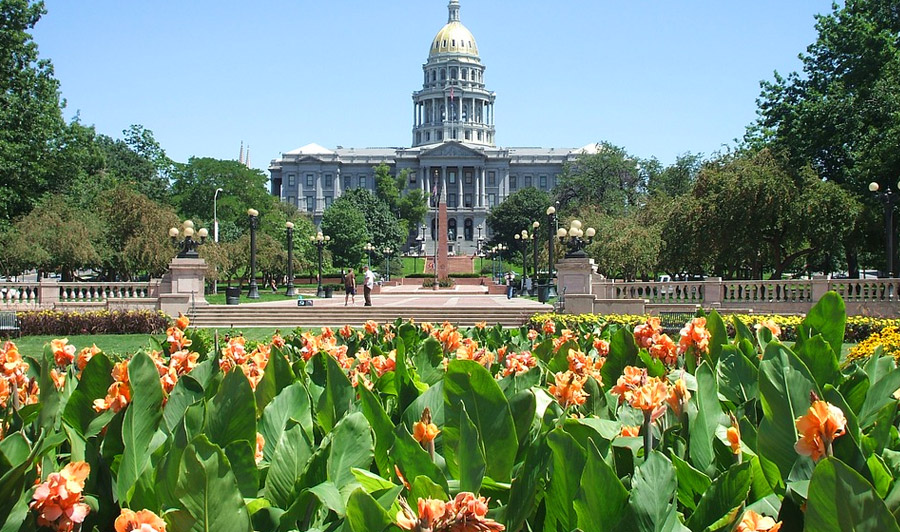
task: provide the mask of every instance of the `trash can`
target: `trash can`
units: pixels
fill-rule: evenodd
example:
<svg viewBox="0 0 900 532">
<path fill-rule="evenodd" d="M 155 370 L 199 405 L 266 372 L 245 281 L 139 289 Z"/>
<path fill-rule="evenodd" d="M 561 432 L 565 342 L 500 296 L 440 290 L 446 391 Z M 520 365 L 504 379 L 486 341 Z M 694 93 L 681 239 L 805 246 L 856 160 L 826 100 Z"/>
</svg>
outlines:
<svg viewBox="0 0 900 532">
<path fill-rule="evenodd" d="M 237 287 L 226 287 L 225 291 L 226 293 L 226 305 L 239 305 L 241 289 L 238 285 Z"/>
<path fill-rule="evenodd" d="M 537 291 L 538 301 L 542 303 L 546 303 L 549 299 L 550 284 L 539 284 Z"/>
</svg>

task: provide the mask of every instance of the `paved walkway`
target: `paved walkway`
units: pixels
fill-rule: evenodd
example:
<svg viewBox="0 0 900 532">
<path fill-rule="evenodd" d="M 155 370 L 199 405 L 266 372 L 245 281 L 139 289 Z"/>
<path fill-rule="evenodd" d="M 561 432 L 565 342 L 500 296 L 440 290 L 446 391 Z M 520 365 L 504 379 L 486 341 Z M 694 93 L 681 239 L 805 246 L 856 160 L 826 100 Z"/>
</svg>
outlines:
<svg viewBox="0 0 900 532">
<path fill-rule="evenodd" d="M 373 305 L 377 307 L 392 307 L 427 308 L 446 307 L 479 308 L 492 307 L 532 309 L 536 312 L 552 310 L 552 306 L 524 298 L 507 299 L 505 295 L 487 295 L 482 286 L 457 286 L 453 289 L 441 290 L 417 289 L 418 287 L 399 286 L 395 287 L 382 287 L 381 292 L 372 295 Z M 332 299 L 315 299 L 315 308 L 344 306 L 344 293 L 339 291 Z M 284 300 L 271 302 L 243 303 L 241 306 L 284 307 L 296 306 L 295 300 Z M 356 297 L 356 307 L 363 307 L 364 300 L 361 288 Z"/>
</svg>

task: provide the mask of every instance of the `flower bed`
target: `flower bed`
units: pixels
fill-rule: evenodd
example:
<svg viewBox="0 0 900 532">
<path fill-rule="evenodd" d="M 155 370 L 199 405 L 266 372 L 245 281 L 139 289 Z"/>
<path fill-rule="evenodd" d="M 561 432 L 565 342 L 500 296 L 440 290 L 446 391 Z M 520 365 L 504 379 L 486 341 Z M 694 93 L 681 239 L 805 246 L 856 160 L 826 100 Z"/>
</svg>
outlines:
<svg viewBox="0 0 900 532">
<path fill-rule="evenodd" d="M 536 327 L 507 329 L 482 323 L 472 329 L 407 321 L 310 331 L 257 343 L 233 336 L 216 346 L 181 317 L 166 330 L 166 342 L 118 362 L 95 348 L 78 349 L 64 341 L 53 341 L 42 354 L 20 353 L 13 343 L 2 344 L 0 475 L 0 525 L 5 530 L 200 530 L 233 531 L 320 530 L 381 531 L 617 530 L 898 530 L 895 514 L 900 443 L 896 429 L 900 371 L 890 357 L 874 357 L 841 370 L 837 362 L 845 326 L 842 300 L 831 292 L 797 326 L 799 343 L 782 343 L 776 322 L 754 327 L 733 319 L 733 336 L 717 313 L 686 322 L 676 342 L 651 317 L 636 324 L 564 328 L 549 318 Z"/>
<path fill-rule="evenodd" d="M 22 335 L 54 335 L 103 334 L 155 334 L 166 329 L 168 318 L 164 313 L 149 311 L 110 311 L 104 310 L 83 312 L 69 311 L 40 310 L 16 312 Z"/>
</svg>

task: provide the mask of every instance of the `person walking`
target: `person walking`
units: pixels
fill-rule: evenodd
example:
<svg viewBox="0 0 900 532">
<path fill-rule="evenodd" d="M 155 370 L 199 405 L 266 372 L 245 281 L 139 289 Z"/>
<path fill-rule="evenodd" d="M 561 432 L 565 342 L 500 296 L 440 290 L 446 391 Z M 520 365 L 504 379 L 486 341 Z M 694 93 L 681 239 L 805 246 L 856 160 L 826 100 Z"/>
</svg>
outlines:
<svg viewBox="0 0 900 532">
<path fill-rule="evenodd" d="M 512 271 L 507 272 L 505 282 L 506 280 L 507 294 L 507 298 L 512 300 L 514 288 L 513 284 L 514 280 L 514 275 Z"/>
<path fill-rule="evenodd" d="M 371 299 L 371 291 L 374 286 L 375 278 L 374 272 L 367 266 L 363 266 L 364 278 L 364 292 L 365 306 L 372 306 Z"/>
<path fill-rule="evenodd" d="M 355 274 L 352 267 L 346 274 L 344 278 L 345 298 L 345 306 L 349 305 L 348 304 L 348 300 L 352 298 L 352 303 L 355 307 L 355 301 L 356 283 Z"/>
</svg>

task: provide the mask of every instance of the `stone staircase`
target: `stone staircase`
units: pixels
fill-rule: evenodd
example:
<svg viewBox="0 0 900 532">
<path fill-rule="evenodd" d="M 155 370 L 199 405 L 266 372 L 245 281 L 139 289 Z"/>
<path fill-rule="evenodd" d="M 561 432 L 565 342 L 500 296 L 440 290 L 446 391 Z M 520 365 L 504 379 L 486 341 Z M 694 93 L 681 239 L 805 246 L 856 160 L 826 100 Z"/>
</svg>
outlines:
<svg viewBox="0 0 900 532">
<path fill-rule="evenodd" d="M 417 323 L 430 322 L 437 324 L 447 321 L 455 325 L 470 327 L 483 320 L 490 325 L 498 323 L 505 327 L 520 327 L 537 311 L 533 308 L 479 307 L 455 308 L 451 307 L 367 307 L 362 306 L 348 307 L 269 307 L 250 305 L 228 306 L 215 305 L 194 308 L 191 324 L 199 327 L 212 328 L 249 327 L 268 327 L 291 329 L 296 327 L 313 328 L 325 326 L 338 327 L 348 324 L 360 328 L 368 319 L 380 323 L 391 322 L 399 318 L 405 319 L 413 318 Z"/>
</svg>

